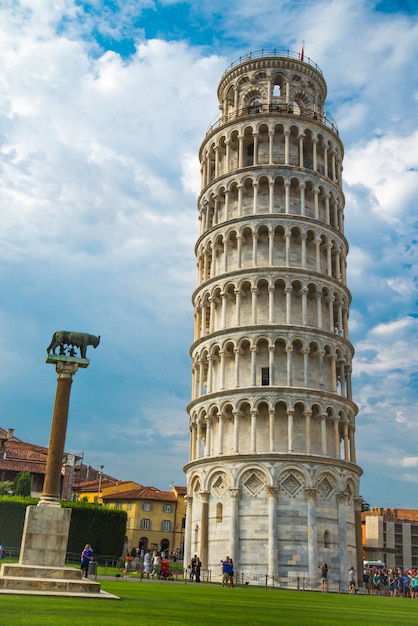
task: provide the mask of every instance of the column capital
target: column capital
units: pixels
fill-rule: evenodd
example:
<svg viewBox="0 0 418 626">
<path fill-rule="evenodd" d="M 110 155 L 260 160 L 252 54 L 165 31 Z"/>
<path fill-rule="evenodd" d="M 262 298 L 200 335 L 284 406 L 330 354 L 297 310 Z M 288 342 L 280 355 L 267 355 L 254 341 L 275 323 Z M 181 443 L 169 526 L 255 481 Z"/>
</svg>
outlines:
<svg viewBox="0 0 418 626">
<path fill-rule="evenodd" d="M 269 485 L 266 487 L 268 499 L 271 500 L 277 500 L 279 495 L 279 487 L 277 486 L 273 486 Z"/>
<path fill-rule="evenodd" d="M 71 378 L 75 374 L 79 367 L 83 368 L 87 368 L 90 362 L 89 359 L 83 358 L 73 357 L 69 357 L 61 355 L 56 355 L 52 353 L 47 355 L 45 362 L 49 364 L 54 364 L 59 378 Z"/>
<path fill-rule="evenodd" d="M 363 498 L 359 496 L 353 498 L 355 511 L 357 512 L 361 512 L 362 510 L 363 502 Z"/>
<path fill-rule="evenodd" d="M 340 492 L 336 494 L 337 503 L 340 504 L 345 504 L 347 500 L 347 494 L 343 492 Z"/>
<path fill-rule="evenodd" d="M 240 490 L 237 488 L 231 488 L 228 490 L 229 492 L 230 499 L 234 501 L 238 501 L 239 500 Z"/>
<path fill-rule="evenodd" d="M 316 501 L 316 497 L 317 489 L 315 488 L 306 488 L 305 491 L 307 501 Z"/>
<path fill-rule="evenodd" d="M 210 493 L 209 492 L 205 492 L 201 491 L 199 494 L 201 498 L 201 502 L 204 504 L 207 504 L 209 501 L 209 497 Z"/>
</svg>

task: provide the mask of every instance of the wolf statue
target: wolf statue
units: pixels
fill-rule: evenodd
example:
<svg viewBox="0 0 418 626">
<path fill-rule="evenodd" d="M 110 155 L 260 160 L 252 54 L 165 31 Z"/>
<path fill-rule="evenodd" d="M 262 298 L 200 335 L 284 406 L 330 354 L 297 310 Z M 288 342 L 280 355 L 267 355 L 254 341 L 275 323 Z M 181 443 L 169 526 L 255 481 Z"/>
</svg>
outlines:
<svg viewBox="0 0 418 626">
<path fill-rule="evenodd" d="M 55 349 L 59 346 L 64 346 L 64 345 L 76 347 L 80 349 L 80 354 L 81 358 L 86 358 L 86 352 L 87 346 L 91 345 L 95 348 L 100 344 L 100 336 L 95 336 L 87 333 L 64 331 L 57 331 L 53 334 L 51 342 L 47 349 L 48 355 L 51 351 L 55 355 Z"/>
</svg>

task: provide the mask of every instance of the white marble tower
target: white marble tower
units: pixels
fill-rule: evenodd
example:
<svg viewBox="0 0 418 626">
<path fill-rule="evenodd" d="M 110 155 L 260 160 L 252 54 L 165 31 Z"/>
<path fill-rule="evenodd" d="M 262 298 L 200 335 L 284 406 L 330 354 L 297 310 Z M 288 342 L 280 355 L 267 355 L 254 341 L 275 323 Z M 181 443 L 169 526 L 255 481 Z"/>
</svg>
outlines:
<svg viewBox="0 0 418 626">
<path fill-rule="evenodd" d="M 192 348 L 192 399 L 187 409 L 190 417 L 190 460 L 186 467 L 188 496 L 184 559 L 199 553 L 204 568 L 219 570 L 219 561 L 228 554 L 233 558 L 236 572 L 318 578 L 319 566 L 324 559 L 330 567 L 330 578 L 346 581 L 350 565 L 359 568 L 360 528 L 359 468 L 355 457 L 355 418 L 358 410 L 352 399 L 351 367 L 354 350 L 349 340 L 348 321 L 351 296 L 345 279 L 348 244 L 344 234 L 344 195 L 342 189 L 343 146 L 335 123 L 325 111 L 326 83 L 319 67 L 309 59 L 288 51 L 272 50 L 248 54 L 228 67 L 218 86 L 220 116 L 209 129 L 200 147 L 201 191 L 198 201 L 200 232 L 195 249 L 197 261 L 197 285 L 193 294 L 195 333 Z"/>
</svg>

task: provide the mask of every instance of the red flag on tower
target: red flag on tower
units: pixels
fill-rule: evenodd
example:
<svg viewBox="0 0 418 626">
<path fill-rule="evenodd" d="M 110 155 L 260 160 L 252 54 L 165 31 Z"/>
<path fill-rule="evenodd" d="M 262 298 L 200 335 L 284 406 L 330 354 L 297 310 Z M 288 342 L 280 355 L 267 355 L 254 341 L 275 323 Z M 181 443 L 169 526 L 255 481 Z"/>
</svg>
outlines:
<svg viewBox="0 0 418 626">
<path fill-rule="evenodd" d="M 303 40 L 302 47 L 300 56 L 300 60 L 303 61 L 304 59 L 304 49 L 305 43 Z"/>
</svg>

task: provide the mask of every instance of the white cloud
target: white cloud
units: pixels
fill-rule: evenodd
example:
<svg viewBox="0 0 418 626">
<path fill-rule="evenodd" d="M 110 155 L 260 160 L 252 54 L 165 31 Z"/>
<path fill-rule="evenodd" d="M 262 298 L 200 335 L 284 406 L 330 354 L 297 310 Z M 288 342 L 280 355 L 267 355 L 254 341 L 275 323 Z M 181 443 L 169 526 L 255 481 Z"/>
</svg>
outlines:
<svg viewBox="0 0 418 626">
<path fill-rule="evenodd" d="M 361 184 L 370 189 L 372 194 L 376 201 L 373 211 L 382 219 L 391 224 L 395 223 L 407 215 L 411 203 L 417 195 L 418 189 L 418 129 L 410 135 L 404 138 L 391 134 L 379 138 L 375 138 L 363 145 L 353 145 L 346 155 L 344 171 L 345 179 L 349 185 Z"/>
</svg>

